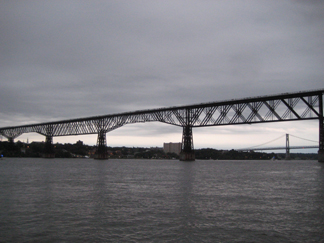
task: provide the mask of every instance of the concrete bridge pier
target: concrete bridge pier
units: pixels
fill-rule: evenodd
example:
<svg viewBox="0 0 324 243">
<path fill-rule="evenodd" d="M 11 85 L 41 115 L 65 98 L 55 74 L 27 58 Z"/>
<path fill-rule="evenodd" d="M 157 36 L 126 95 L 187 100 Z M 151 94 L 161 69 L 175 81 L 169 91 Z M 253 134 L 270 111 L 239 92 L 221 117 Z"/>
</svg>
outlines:
<svg viewBox="0 0 324 243">
<path fill-rule="evenodd" d="M 322 95 L 319 95 L 319 143 L 318 158 L 318 162 L 324 162 L 324 126 L 323 109 L 323 100 Z"/>
<path fill-rule="evenodd" d="M 323 162 L 324 164 L 324 150 L 319 150 L 318 153 L 318 162 Z"/>
<path fill-rule="evenodd" d="M 9 149 L 10 151 L 14 151 L 15 150 L 15 146 L 14 141 L 15 137 L 7 137 L 9 144 Z"/>
<path fill-rule="evenodd" d="M 193 144 L 192 127 L 190 126 L 185 126 L 183 127 L 182 146 L 181 151 L 179 157 L 180 161 L 195 161 L 195 157 Z"/>
<path fill-rule="evenodd" d="M 323 121 L 320 125 L 319 139 L 319 143 L 318 158 L 318 162 L 324 162 L 324 134 Z"/>
<path fill-rule="evenodd" d="M 97 159 L 105 160 L 108 159 L 108 155 L 106 143 L 106 132 L 105 130 L 101 130 L 98 132 L 97 147 L 96 153 L 94 158 Z"/>
<path fill-rule="evenodd" d="M 55 158 L 55 154 L 53 146 L 53 136 L 49 135 L 46 135 L 45 141 L 45 145 L 44 152 L 42 157 L 45 158 Z"/>
<path fill-rule="evenodd" d="M 8 141 L 10 144 L 14 144 L 14 137 L 8 137 Z"/>
</svg>

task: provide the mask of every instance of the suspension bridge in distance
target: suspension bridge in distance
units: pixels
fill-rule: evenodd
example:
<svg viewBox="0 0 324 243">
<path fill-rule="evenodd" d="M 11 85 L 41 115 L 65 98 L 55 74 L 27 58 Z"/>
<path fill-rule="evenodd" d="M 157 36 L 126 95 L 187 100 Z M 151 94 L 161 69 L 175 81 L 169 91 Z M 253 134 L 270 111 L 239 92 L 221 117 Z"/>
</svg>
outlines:
<svg viewBox="0 0 324 243">
<path fill-rule="evenodd" d="M 265 147 L 259 147 L 267 144 L 268 144 L 277 140 L 284 137 L 285 135 L 283 135 L 275 139 L 265 143 L 251 147 L 242 149 L 236 149 L 236 151 L 240 151 L 244 152 L 249 151 L 255 151 L 274 150 L 284 150 L 286 151 L 286 155 L 285 159 L 288 160 L 290 160 L 290 150 L 293 149 L 308 149 L 319 148 L 319 146 L 317 145 L 298 146 L 290 146 L 289 138 L 289 134 L 286 134 L 286 145 L 286 146 Z M 292 135 L 290 135 L 290 136 L 304 140 L 313 142 L 318 143 L 318 141 L 311 140 L 302 138 Z"/>
<path fill-rule="evenodd" d="M 50 158 L 54 157 L 53 144 L 53 137 L 63 136 L 93 134 L 97 134 L 97 146 L 96 159 L 108 159 L 106 136 L 109 132 L 129 124 L 149 122 L 160 122 L 176 126 L 182 127 L 182 144 L 180 156 L 180 160 L 185 161 L 194 161 L 195 157 L 193 143 L 193 128 L 201 127 L 216 126 L 235 125 L 276 122 L 280 122 L 310 120 L 319 120 L 319 143 L 318 158 L 319 162 L 324 162 L 324 143 L 323 108 L 323 99 L 324 89 L 320 90 L 304 91 L 293 93 L 286 93 L 274 95 L 253 97 L 190 105 L 137 111 L 82 118 L 52 122 L 5 127 L 0 128 L 0 134 L 8 139 L 8 141 L 13 143 L 15 138 L 25 133 L 34 132 L 45 136 L 45 146 L 44 157 Z"/>
</svg>

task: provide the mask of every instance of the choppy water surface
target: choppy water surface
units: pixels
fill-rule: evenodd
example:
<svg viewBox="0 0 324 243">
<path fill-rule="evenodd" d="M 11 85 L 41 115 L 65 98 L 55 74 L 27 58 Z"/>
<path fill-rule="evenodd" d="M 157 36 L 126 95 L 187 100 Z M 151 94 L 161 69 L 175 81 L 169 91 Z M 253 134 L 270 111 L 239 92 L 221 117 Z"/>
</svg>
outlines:
<svg viewBox="0 0 324 243">
<path fill-rule="evenodd" d="M 6 159 L 0 161 L 0 242 L 324 242 L 324 165 L 315 161 L 199 161 L 187 163 L 178 161 L 144 160 L 117 160 L 99 161 L 88 159 Z"/>
</svg>

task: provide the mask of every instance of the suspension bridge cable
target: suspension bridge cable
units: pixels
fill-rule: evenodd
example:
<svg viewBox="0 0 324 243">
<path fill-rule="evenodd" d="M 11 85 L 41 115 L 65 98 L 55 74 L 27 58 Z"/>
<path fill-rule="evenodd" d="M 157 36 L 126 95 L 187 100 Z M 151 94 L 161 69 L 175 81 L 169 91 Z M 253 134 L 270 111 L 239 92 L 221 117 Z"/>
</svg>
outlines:
<svg viewBox="0 0 324 243">
<path fill-rule="evenodd" d="M 277 138 L 262 144 L 250 147 L 248 147 L 240 150 L 251 149 L 265 145 L 275 141 L 285 136 L 286 135 L 281 135 L 281 136 Z"/>
<path fill-rule="evenodd" d="M 312 142 L 318 143 L 318 141 L 311 140 L 299 137 L 289 134 L 290 136 L 300 139 Z"/>
</svg>

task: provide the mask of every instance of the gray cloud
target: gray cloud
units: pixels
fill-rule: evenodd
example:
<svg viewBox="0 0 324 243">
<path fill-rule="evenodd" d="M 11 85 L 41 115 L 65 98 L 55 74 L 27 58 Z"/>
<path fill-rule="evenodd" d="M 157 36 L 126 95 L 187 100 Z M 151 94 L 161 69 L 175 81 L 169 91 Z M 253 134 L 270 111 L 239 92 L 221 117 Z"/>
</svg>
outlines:
<svg viewBox="0 0 324 243">
<path fill-rule="evenodd" d="M 323 1 L 244 1 L 71 1 L 1 1 L 0 6 L 0 126 L 25 124 L 27 123 L 115 113 L 143 109 L 208 102 L 219 100 L 323 88 L 324 72 L 323 66 L 324 60 L 324 5 Z"/>
</svg>

